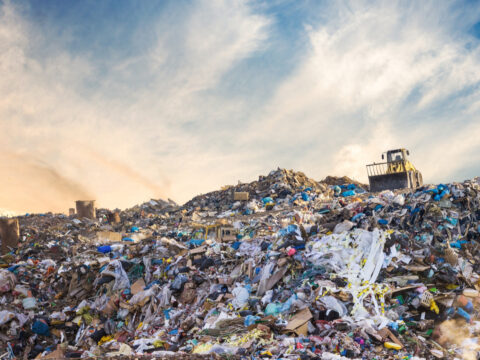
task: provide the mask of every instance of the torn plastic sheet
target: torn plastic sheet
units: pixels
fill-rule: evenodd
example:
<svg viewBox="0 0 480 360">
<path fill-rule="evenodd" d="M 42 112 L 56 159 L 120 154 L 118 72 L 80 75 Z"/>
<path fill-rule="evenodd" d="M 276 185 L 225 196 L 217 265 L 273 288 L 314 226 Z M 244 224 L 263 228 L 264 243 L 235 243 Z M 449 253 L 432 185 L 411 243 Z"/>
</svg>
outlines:
<svg viewBox="0 0 480 360">
<path fill-rule="evenodd" d="M 387 289 L 384 285 L 375 283 L 384 262 L 385 256 L 383 250 L 386 238 L 385 232 L 375 229 L 371 232 L 361 229 L 355 229 L 354 231 L 328 235 L 309 243 L 307 257 L 309 261 L 318 267 L 323 267 L 345 279 L 348 284 L 342 291 L 352 294 L 354 304 L 351 314 L 355 320 L 371 316 L 364 306 L 364 301 L 369 299 L 374 308 L 374 314 L 381 317 L 383 313 L 384 295 Z"/>
<path fill-rule="evenodd" d="M 121 290 L 126 288 L 130 288 L 130 282 L 128 278 L 127 274 L 123 268 L 122 263 L 118 260 L 112 260 L 107 268 L 103 271 L 102 270 L 102 274 L 114 276 L 115 278 L 115 282 L 113 288 L 113 290 Z M 114 272 L 110 271 L 110 268 L 113 268 Z"/>
</svg>

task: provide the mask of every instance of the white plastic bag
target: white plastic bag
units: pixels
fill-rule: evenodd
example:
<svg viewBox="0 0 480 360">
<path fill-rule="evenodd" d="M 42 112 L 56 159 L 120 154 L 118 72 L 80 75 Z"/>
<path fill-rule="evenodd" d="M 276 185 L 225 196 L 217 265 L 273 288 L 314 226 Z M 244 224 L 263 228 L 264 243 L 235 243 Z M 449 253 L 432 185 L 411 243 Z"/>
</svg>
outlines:
<svg viewBox="0 0 480 360">
<path fill-rule="evenodd" d="M 335 234 L 339 234 L 350 230 L 355 225 L 353 222 L 346 220 L 342 222 L 337 224 L 334 229 L 333 232 Z"/>
<path fill-rule="evenodd" d="M 321 298 L 320 297 L 319 301 L 324 304 L 327 309 L 333 310 L 339 313 L 340 317 L 344 317 L 347 313 L 348 311 L 345 305 L 339 300 L 332 296 L 325 296 Z"/>
<path fill-rule="evenodd" d="M 269 262 L 262 270 L 259 285 L 257 291 L 257 296 L 263 296 L 265 293 L 267 284 L 269 279 L 270 279 L 273 269 L 275 265 L 275 262 Z"/>
<path fill-rule="evenodd" d="M 2 310 L 1 312 L 0 310 L 0 325 L 6 324 L 8 322 L 15 318 L 15 313 L 6 310 Z"/>
<path fill-rule="evenodd" d="M 247 304 L 249 296 L 249 293 L 247 289 L 243 287 L 236 287 L 232 292 L 232 296 L 233 294 L 234 298 L 232 301 L 232 305 L 237 309 L 244 307 Z"/>
<path fill-rule="evenodd" d="M 167 283 L 166 285 L 164 285 L 161 292 L 157 297 L 159 300 L 159 307 L 162 308 L 168 307 L 170 305 L 170 301 L 172 294 L 172 290 L 171 292 L 170 287 Z"/>
<path fill-rule="evenodd" d="M 15 287 L 16 282 L 16 278 L 14 274 L 9 271 L 4 269 L 0 269 L 0 293 L 8 292 L 9 291 Z"/>
<path fill-rule="evenodd" d="M 113 260 L 109 265 L 109 267 L 113 267 L 114 269 L 115 279 L 115 283 L 113 287 L 113 290 L 122 290 L 130 287 L 130 282 L 126 273 L 120 261 L 118 260 Z"/>
</svg>

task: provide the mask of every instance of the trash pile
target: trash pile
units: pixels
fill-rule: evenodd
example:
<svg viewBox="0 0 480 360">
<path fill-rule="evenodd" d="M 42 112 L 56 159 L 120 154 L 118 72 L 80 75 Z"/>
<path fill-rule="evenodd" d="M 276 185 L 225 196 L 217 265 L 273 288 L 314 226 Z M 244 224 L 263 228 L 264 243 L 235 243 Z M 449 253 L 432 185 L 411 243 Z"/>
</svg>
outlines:
<svg viewBox="0 0 480 360">
<path fill-rule="evenodd" d="M 343 184 L 336 179 L 319 183 L 298 172 L 278 169 L 252 183 L 226 187 L 220 191 L 198 196 L 181 207 L 172 201 L 154 200 L 124 211 L 97 210 L 95 220 L 55 214 L 26 215 L 19 217 L 21 239 L 18 246 L 0 257 L 0 359 L 121 357 L 291 359 L 476 359 L 480 350 L 480 295 L 479 257 L 480 185 L 478 178 L 463 182 L 406 190 L 369 193 L 366 186 L 352 182 Z"/>
</svg>

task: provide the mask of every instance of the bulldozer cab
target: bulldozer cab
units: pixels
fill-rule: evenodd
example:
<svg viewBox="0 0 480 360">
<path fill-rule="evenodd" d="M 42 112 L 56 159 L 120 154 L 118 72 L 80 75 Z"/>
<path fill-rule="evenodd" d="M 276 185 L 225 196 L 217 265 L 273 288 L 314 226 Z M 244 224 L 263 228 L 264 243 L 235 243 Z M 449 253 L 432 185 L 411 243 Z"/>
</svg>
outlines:
<svg viewBox="0 0 480 360">
<path fill-rule="evenodd" d="M 385 162 L 367 165 L 367 172 L 369 179 L 370 187 L 370 191 L 374 192 L 378 191 L 399 189 L 402 188 L 415 188 L 423 185 L 423 181 L 421 173 L 418 171 L 408 159 L 409 151 L 402 148 L 400 149 L 390 150 L 382 154 L 382 160 L 388 160 Z"/>
<path fill-rule="evenodd" d="M 414 166 L 408 161 L 407 155 L 409 155 L 409 151 L 405 149 L 397 149 L 395 150 L 390 150 L 383 154 L 382 155 L 382 159 L 385 159 L 385 155 L 386 155 L 388 167 L 386 172 L 390 174 L 403 172 L 408 171 L 415 171 Z"/>
<path fill-rule="evenodd" d="M 405 160 L 407 159 L 408 151 L 404 149 L 396 149 L 398 150 L 394 150 L 386 151 L 388 152 L 382 154 L 382 159 L 384 159 L 386 153 L 387 161 L 388 162 Z"/>
</svg>

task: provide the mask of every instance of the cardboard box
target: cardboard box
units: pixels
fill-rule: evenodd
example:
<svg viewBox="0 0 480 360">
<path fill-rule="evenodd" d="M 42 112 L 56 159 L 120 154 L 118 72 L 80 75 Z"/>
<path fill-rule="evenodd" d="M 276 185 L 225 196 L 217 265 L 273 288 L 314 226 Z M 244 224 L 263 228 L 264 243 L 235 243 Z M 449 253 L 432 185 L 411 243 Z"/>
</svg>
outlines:
<svg viewBox="0 0 480 360">
<path fill-rule="evenodd" d="M 233 200 L 236 201 L 248 201 L 249 199 L 249 193 L 247 192 L 234 192 Z"/>
</svg>

